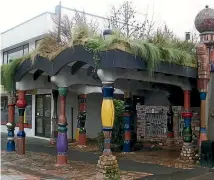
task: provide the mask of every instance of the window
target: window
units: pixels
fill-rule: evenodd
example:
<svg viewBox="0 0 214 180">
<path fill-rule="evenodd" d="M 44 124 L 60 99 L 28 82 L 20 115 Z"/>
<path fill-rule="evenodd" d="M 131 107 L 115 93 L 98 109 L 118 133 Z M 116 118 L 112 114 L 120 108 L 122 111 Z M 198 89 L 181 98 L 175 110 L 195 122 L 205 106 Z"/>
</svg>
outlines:
<svg viewBox="0 0 214 180">
<path fill-rule="evenodd" d="M 35 48 L 37 48 L 37 47 L 41 41 L 43 39 L 38 39 L 40 40 L 36 40 L 35 43 Z"/>
<path fill-rule="evenodd" d="M 7 61 L 8 57 L 8 53 L 6 52 L 4 52 L 3 55 L 3 64 L 7 64 L 8 62 Z"/>
<path fill-rule="evenodd" d="M 25 44 L 27 45 L 20 46 L 16 48 L 3 52 L 3 64 L 7 64 L 8 63 L 12 60 L 16 58 L 19 58 L 29 53 L 29 44 Z"/>
</svg>

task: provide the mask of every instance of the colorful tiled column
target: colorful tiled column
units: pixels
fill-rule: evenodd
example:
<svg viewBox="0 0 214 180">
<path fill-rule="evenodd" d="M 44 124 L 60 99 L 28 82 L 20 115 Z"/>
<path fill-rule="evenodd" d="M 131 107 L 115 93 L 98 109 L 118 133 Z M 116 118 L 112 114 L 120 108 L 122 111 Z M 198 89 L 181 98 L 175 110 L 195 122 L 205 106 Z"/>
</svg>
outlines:
<svg viewBox="0 0 214 180">
<path fill-rule="evenodd" d="M 8 99 L 8 123 L 6 124 L 8 131 L 7 146 L 7 150 L 8 152 L 15 151 L 15 145 L 14 136 L 15 120 L 15 104 L 16 99 L 15 92 L 11 92 L 10 94 L 9 92 Z"/>
<path fill-rule="evenodd" d="M 113 93 L 114 91 L 113 82 L 103 82 L 103 90 L 102 88 L 103 94 L 103 99 L 101 111 L 101 116 L 103 129 L 104 137 L 104 147 L 103 154 L 104 155 L 100 156 L 98 163 L 98 170 L 105 175 L 109 173 L 114 174 L 118 173 L 118 166 L 117 162 L 116 157 L 112 155 L 111 148 L 111 141 L 112 131 L 114 123 L 115 116 L 115 112 L 113 100 Z"/>
<path fill-rule="evenodd" d="M 78 119 L 79 129 L 79 133 L 78 144 L 81 145 L 85 146 L 86 144 L 86 131 L 85 127 L 86 115 L 86 94 L 83 94 L 78 96 L 79 110 Z"/>
<path fill-rule="evenodd" d="M 190 164 L 195 163 L 195 152 L 194 147 L 192 143 L 192 135 L 191 120 L 193 113 L 192 115 L 190 104 L 190 90 L 184 90 L 184 107 L 183 111 L 182 116 L 184 119 L 184 126 L 182 134 L 183 136 L 183 144 L 180 158 L 182 158 L 180 159 L 186 162 L 184 163 Z"/>
<path fill-rule="evenodd" d="M 198 87 L 200 94 L 201 105 L 200 110 L 200 132 L 199 143 L 199 147 L 201 146 L 201 142 L 205 140 L 207 140 L 206 123 L 206 98 L 208 90 L 208 83 L 210 78 L 210 74 L 209 57 L 207 48 L 205 44 L 198 44 L 196 50 L 197 50 L 198 66 Z"/>
<path fill-rule="evenodd" d="M 19 92 L 18 90 L 18 100 L 16 104 L 17 108 L 18 106 L 19 116 L 19 130 L 17 134 L 17 154 L 21 155 L 24 154 L 25 154 L 25 137 L 26 135 L 24 129 L 24 117 L 25 109 L 27 105 L 27 103 L 25 97 L 26 91 L 24 91 L 20 90 Z"/>
<path fill-rule="evenodd" d="M 124 95 L 124 103 L 125 107 L 124 116 L 124 139 L 123 152 L 131 152 L 131 144 L 132 128 L 132 100 L 131 93 L 129 92 L 125 92 Z"/>
<path fill-rule="evenodd" d="M 191 123 L 192 113 L 190 107 L 190 91 L 188 90 L 184 90 L 184 110 L 182 114 L 182 118 L 184 119 L 184 126 L 182 134 L 183 134 L 183 140 L 185 143 L 189 143 L 192 142 L 192 132 Z"/>
<path fill-rule="evenodd" d="M 59 93 L 58 90 L 52 90 L 53 102 L 53 112 L 51 120 L 51 133 L 50 144 L 52 145 L 56 144 L 57 132 L 57 124 L 58 120 L 57 109 L 57 105 L 58 97 Z"/>
<path fill-rule="evenodd" d="M 200 122 L 201 124 L 200 131 L 199 146 L 201 146 L 201 142 L 205 140 L 207 140 L 207 129 L 206 125 L 212 125 L 213 116 L 212 118 L 213 111 L 212 102 L 213 94 L 212 90 L 209 93 L 208 89 L 212 89 L 212 87 L 208 88 L 208 84 L 211 76 L 210 70 L 213 74 L 214 70 L 214 17 L 214 9 L 209 7 L 210 6 L 205 6 L 205 8 L 198 13 L 195 19 L 195 26 L 198 31 L 200 34 L 200 42 L 197 46 L 196 49 L 198 64 L 198 87 L 200 94 L 201 103 Z M 207 95 L 208 92 L 210 99 L 206 101 Z M 208 110 L 206 107 L 206 103 L 208 104 L 209 108 Z M 213 132 L 211 127 L 209 132 Z M 212 86 L 212 83 L 210 83 L 209 86 Z"/>
<path fill-rule="evenodd" d="M 57 146 L 57 165 L 62 165 L 67 164 L 67 157 L 68 147 L 67 130 L 67 121 L 65 112 L 66 106 L 66 101 L 67 91 L 68 91 L 67 87 L 59 87 L 58 90 L 60 97 L 60 113 L 58 123 L 58 129 Z"/>
</svg>

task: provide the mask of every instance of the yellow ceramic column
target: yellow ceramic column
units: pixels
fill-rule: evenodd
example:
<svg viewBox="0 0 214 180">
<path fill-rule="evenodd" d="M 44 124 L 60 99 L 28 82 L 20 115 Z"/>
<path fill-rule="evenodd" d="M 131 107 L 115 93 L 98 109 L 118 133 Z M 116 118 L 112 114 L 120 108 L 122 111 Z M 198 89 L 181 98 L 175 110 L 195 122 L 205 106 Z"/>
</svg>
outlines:
<svg viewBox="0 0 214 180">
<path fill-rule="evenodd" d="M 103 83 L 103 90 L 102 88 L 103 94 L 103 99 L 101 113 L 102 122 L 104 137 L 104 146 L 103 155 L 111 155 L 111 146 L 110 148 L 111 140 L 112 130 L 114 123 L 115 112 L 114 108 L 113 97 L 114 88 L 113 87 L 113 83 L 111 82 L 107 82 Z"/>
</svg>

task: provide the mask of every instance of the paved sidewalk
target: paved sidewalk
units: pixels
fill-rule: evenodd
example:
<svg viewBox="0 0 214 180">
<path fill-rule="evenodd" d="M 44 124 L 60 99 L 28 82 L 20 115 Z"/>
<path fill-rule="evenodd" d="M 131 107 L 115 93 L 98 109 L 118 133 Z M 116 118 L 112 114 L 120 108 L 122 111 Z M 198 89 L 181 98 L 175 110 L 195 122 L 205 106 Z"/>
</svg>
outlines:
<svg viewBox="0 0 214 180">
<path fill-rule="evenodd" d="M 209 169 L 205 168 L 196 167 L 196 168 L 189 170 L 180 169 L 176 168 L 161 166 L 162 165 L 151 164 L 145 163 L 135 162 L 131 160 L 119 159 L 118 161 L 120 169 L 124 171 L 129 171 L 142 172 L 154 174 L 151 176 L 141 178 L 141 179 L 156 180 L 181 180 L 186 179 L 193 180 L 198 178 L 202 180 L 213 180 L 212 175 L 214 178 L 214 174 Z M 27 138 L 26 143 L 26 147 L 27 151 L 32 152 L 45 153 L 49 154 L 53 156 L 56 156 L 56 149 L 52 147 L 47 146 L 48 142 L 45 140 L 43 140 L 35 138 Z M 72 161 L 82 161 L 89 164 L 96 165 L 99 157 L 99 154 L 90 152 L 80 152 L 76 150 L 70 149 L 69 150 L 68 155 L 68 159 Z M 1 146 L 3 150 L 5 149 L 6 145 L 6 136 L 8 136 L 4 133 L 1 133 L 2 137 L 1 138 Z"/>
</svg>

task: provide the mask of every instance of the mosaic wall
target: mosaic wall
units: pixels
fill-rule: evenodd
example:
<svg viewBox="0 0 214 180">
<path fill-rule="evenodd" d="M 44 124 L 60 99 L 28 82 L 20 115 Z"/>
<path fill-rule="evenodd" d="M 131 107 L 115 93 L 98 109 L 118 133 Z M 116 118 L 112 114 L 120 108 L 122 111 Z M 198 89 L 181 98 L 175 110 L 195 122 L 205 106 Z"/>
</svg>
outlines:
<svg viewBox="0 0 214 180">
<path fill-rule="evenodd" d="M 167 128 L 167 116 L 168 106 L 149 106 L 137 104 L 136 108 L 137 110 L 137 139 L 139 140 L 148 139 L 146 138 L 155 139 L 164 139 L 168 136 L 166 136 Z M 172 107 L 174 115 L 173 118 L 174 120 L 174 117 L 177 122 L 178 120 L 177 129 L 178 133 L 176 138 L 180 138 L 182 136 L 182 132 L 184 124 L 183 120 L 181 116 L 183 109 L 181 106 L 174 106 Z M 200 108 L 192 108 L 193 114 L 192 120 L 192 124 L 193 136 L 197 137 L 199 136 L 200 116 L 199 117 Z"/>
</svg>

